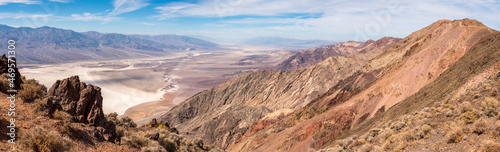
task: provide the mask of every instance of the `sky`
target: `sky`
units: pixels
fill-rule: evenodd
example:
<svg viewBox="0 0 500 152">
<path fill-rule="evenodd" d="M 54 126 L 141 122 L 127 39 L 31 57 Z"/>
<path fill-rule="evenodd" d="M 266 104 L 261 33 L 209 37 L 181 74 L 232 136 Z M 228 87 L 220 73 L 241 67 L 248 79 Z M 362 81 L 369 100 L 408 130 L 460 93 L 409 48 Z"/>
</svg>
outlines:
<svg viewBox="0 0 500 152">
<path fill-rule="evenodd" d="M 317 39 L 335 41 L 344 41 L 353 40 L 358 41 L 375 40 L 385 36 L 400 37 L 402 38 L 440 19 L 447 19 L 451 20 L 467 18 L 475 19 L 494 29 L 500 30 L 500 2 L 496 0 L 374 0 L 367 1 L 363 0 L 188 0 L 184 1 L 176 0 L 0 0 L 0 24 L 16 27 L 38 27 L 47 26 L 73 30 L 78 32 L 95 31 L 105 33 L 140 34 L 154 35 L 165 34 L 172 34 L 209 37 L 218 42 L 233 43 L 238 43 L 254 37 L 282 37 L 298 39 Z"/>
</svg>

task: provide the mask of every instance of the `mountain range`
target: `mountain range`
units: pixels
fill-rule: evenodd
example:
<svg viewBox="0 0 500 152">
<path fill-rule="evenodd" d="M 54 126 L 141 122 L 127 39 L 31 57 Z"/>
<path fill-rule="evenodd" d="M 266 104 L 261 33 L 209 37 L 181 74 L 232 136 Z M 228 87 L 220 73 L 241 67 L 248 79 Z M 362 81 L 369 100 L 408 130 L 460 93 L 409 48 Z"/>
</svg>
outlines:
<svg viewBox="0 0 500 152">
<path fill-rule="evenodd" d="M 280 37 L 258 37 L 247 40 L 244 44 L 260 46 L 265 46 L 278 48 L 283 49 L 288 49 L 293 50 L 310 48 L 317 47 L 325 45 L 331 45 L 336 43 L 338 42 L 323 40 L 311 40 L 299 39 L 295 39 Z"/>
<path fill-rule="evenodd" d="M 172 52 L 197 49 L 208 50 L 213 49 L 217 49 L 219 45 L 215 43 L 185 36 L 171 35 L 159 35 L 155 36 L 139 35 L 128 35 L 112 33 L 86 32 L 76 32 L 71 30 L 67 30 L 49 27 L 32 28 L 24 27 L 16 28 L 3 25 L 0 25 L 0 41 L 6 41 L 12 38 L 16 40 L 18 54 L 17 58 L 20 63 L 28 64 L 33 63 L 51 63 L 66 62 L 86 60 L 102 60 L 143 57 L 151 57 L 157 55 L 164 55 Z M 5 48 L 7 44 L 0 44 L 0 46 Z"/>
</svg>

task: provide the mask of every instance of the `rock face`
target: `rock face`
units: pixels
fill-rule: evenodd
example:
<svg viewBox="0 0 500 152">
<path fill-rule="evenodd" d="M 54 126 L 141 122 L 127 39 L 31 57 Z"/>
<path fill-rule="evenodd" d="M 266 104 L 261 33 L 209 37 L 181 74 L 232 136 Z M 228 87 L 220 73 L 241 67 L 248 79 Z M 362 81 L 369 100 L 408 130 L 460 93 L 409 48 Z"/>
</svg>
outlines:
<svg viewBox="0 0 500 152">
<path fill-rule="evenodd" d="M 106 140 L 113 140 L 115 137 L 115 125 L 111 122 L 106 120 L 102 109 L 102 105 L 103 99 L 101 95 L 101 90 L 100 88 L 80 81 L 78 76 L 73 76 L 63 80 L 57 80 L 55 84 L 51 87 L 47 94 L 45 101 L 48 107 L 48 114 L 52 116 L 55 111 L 58 110 L 64 111 L 68 113 L 73 116 L 75 122 L 85 123 L 97 127 L 95 132 L 99 132 L 95 135 Z"/>
<path fill-rule="evenodd" d="M 318 64 L 298 70 L 292 71 L 260 71 L 240 76 L 211 89 L 202 92 L 188 99 L 179 105 L 173 108 L 159 119 L 161 125 L 166 122 L 176 127 L 183 133 L 188 133 L 200 138 L 209 144 L 214 144 L 222 148 L 226 148 L 237 141 L 251 126 L 255 122 L 269 114 L 282 110 L 294 110 L 302 108 L 308 104 L 344 78 L 352 74 L 359 69 L 367 62 L 374 57 L 384 52 L 385 45 L 374 47 L 345 56 L 338 56 L 330 57 Z M 392 42 L 385 44 L 392 45 Z M 373 46 L 373 42 L 369 44 Z"/>
<path fill-rule="evenodd" d="M 6 57 L 4 53 L 1 57 L 0 55 L 0 75 L 7 74 L 9 73 L 8 68 L 9 70 L 9 65 L 7 57 Z M 12 89 L 20 89 L 21 83 L 22 83 L 21 76 L 17 67 L 13 67 L 14 71 L 15 69 L 15 74 L 14 87 L 16 87 Z M 0 91 L 4 93 L 8 90 L 13 88 L 7 87 L 8 88 L 0 87 Z M 0 86 L 8 86 L 8 84 L 4 84 Z M 2 82 L 0 82 L 0 83 L 4 83 Z M 13 60 L 15 60 L 14 58 Z"/>
</svg>

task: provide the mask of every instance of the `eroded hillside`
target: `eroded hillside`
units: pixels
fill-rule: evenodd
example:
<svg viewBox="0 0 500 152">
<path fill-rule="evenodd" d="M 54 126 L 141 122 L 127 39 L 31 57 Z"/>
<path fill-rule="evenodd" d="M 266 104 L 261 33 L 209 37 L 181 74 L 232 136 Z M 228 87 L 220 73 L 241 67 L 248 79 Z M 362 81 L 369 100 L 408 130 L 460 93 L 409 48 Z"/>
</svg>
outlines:
<svg viewBox="0 0 500 152">
<path fill-rule="evenodd" d="M 349 44 L 353 47 L 347 50 L 354 54 L 346 56 L 337 56 L 331 57 L 320 63 L 303 69 L 292 71 L 283 72 L 269 71 L 260 71 L 240 76 L 211 89 L 202 92 L 188 99 L 168 112 L 160 118 L 161 122 L 167 122 L 176 126 L 182 132 L 199 137 L 208 143 L 226 148 L 232 144 L 243 135 L 252 124 L 267 115 L 275 115 L 283 112 L 285 113 L 302 108 L 322 94 L 341 80 L 355 72 L 371 59 L 384 51 L 386 46 L 392 45 L 399 39 L 393 38 L 384 38 L 378 41 L 370 41 L 362 44 L 353 42 Z"/>
<path fill-rule="evenodd" d="M 309 105 L 274 123 L 261 128 L 258 132 L 249 135 L 233 146 L 231 150 L 240 151 L 252 150 L 259 151 L 304 151 L 308 149 L 316 149 L 323 146 L 362 122 L 380 113 L 384 113 L 389 108 L 417 92 L 425 86 L 432 82 L 473 48 L 484 38 L 499 33 L 474 20 L 466 19 L 457 21 L 441 20 L 423 29 L 413 33 L 393 46 L 384 53 L 372 60 L 356 73 L 332 88 Z M 403 109 L 395 109 L 400 112 Z M 303 119 L 304 114 L 307 118 Z"/>
</svg>

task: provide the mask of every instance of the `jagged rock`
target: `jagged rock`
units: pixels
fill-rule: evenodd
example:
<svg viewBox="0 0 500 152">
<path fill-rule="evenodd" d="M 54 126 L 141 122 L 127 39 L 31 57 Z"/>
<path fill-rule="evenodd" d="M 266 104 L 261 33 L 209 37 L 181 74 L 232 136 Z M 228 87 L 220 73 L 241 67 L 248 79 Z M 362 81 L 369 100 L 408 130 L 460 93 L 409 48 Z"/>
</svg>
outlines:
<svg viewBox="0 0 500 152">
<path fill-rule="evenodd" d="M 15 77 L 14 84 L 14 88 L 6 87 L 0 87 L 0 92 L 7 93 L 7 90 L 12 89 L 20 89 L 21 83 L 22 83 L 21 76 L 17 67 L 13 67 L 14 71 L 15 69 L 15 74 L 14 79 Z M 8 60 L 5 54 L 4 53 L 1 57 L 0 55 L 0 75 L 7 73 L 8 75 L 9 64 Z M 2 84 L 1 86 L 9 86 L 9 84 Z M 17 60 L 15 58 L 11 58 L 15 61 Z M 2 82 L 0 81 L 0 83 L 4 83 Z"/>
<path fill-rule="evenodd" d="M 102 108 L 103 99 L 101 95 L 101 89 L 98 87 L 80 81 L 78 76 L 73 76 L 63 80 L 57 80 L 55 84 L 50 89 L 44 101 L 47 105 L 47 110 L 50 117 L 57 110 L 61 110 L 66 112 L 73 116 L 74 121 L 77 122 L 89 124 L 96 127 L 94 135 L 97 139 L 114 140 L 115 136 L 115 126 L 113 122 L 107 120 L 104 115 Z"/>
<path fill-rule="evenodd" d="M 156 118 L 153 118 L 151 122 L 150 121 L 150 126 L 153 128 L 155 128 L 159 126 L 159 124 L 157 122 Z"/>
</svg>

